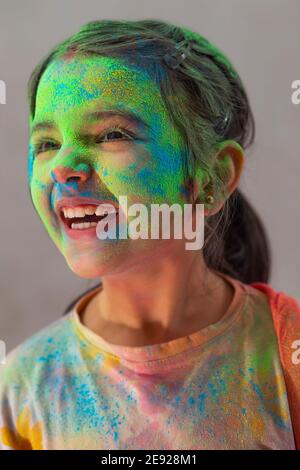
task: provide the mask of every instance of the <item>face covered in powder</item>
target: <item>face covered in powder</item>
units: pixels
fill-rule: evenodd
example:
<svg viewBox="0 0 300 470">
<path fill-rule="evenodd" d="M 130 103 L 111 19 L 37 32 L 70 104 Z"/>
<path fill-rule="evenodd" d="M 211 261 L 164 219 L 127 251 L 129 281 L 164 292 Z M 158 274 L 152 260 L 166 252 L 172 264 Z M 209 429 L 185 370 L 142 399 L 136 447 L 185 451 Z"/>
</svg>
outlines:
<svg viewBox="0 0 300 470">
<path fill-rule="evenodd" d="M 91 215 L 99 203 L 115 203 L 117 208 L 119 196 L 127 196 L 127 206 L 140 202 L 149 208 L 152 203 L 183 204 L 187 202 L 184 189 L 183 152 L 182 138 L 172 123 L 157 85 L 144 69 L 134 68 L 115 58 L 76 55 L 69 59 L 57 59 L 48 66 L 42 76 L 37 89 L 35 114 L 30 123 L 29 168 L 29 184 L 33 203 L 49 235 L 64 256 L 70 268 L 81 277 L 94 278 L 113 271 L 129 263 L 137 262 L 154 252 L 155 244 L 169 244 L 171 240 L 109 238 L 103 241 L 97 237 L 95 227 L 83 230 L 70 228 L 70 219 L 63 218 L 62 214 L 68 215 L 69 207 L 86 208 L 91 205 Z"/>
</svg>

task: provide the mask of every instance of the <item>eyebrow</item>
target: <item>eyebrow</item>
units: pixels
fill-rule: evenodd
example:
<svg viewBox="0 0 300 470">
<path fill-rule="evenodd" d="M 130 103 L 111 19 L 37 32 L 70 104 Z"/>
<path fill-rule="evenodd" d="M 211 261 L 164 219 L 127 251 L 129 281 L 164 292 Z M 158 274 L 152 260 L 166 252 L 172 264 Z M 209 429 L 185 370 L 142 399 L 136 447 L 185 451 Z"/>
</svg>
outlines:
<svg viewBox="0 0 300 470">
<path fill-rule="evenodd" d="M 90 124 L 94 122 L 99 120 L 108 119 L 114 117 L 122 117 L 130 121 L 137 126 L 144 128 L 146 130 L 150 130 L 151 128 L 149 124 L 141 118 L 141 117 L 131 110 L 126 110 L 122 108 L 115 108 L 111 110 L 104 110 L 89 112 L 83 115 L 83 119 L 85 123 Z M 31 136 L 35 133 L 42 130 L 52 130 L 56 127 L 54 121 L 49 120 L 39 122 L 33 125 L 31 132 Z"/>
</svg>

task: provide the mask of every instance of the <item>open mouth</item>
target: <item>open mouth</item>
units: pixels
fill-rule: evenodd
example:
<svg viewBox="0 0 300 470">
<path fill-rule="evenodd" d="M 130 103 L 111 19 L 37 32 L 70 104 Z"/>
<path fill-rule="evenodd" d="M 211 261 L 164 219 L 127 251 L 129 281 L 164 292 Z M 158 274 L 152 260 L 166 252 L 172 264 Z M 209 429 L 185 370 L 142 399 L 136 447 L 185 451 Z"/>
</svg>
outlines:
<svg viewBox="0 0 300 470">
<path fill-rule="evenodd" d="M 88 206 L 84 206 L 70 207 L 63 207 L 60 211 L 60 216 L 62 221 L 66 227 L 70 230 L 82 230 L 95 229 L 99 221 L 100 221 L 106 218 L 115 217 L 118 215 L 118 211 L 103 207 L 99 206 Z"/>
</svg>

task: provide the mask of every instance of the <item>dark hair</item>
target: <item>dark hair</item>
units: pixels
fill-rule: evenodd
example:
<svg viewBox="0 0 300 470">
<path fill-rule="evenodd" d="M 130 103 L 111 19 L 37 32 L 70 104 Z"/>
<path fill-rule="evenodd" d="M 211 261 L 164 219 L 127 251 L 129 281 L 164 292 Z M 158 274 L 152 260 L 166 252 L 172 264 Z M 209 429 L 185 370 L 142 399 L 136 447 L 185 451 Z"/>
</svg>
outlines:
<svg viewBox="0 0 300 470">
<path fill-rule="evenodd" d="M 225 55 L 205 38 L 189 29 L 158 20 L 100 20 L 87 23 L 76 33 L 53 48 L 34 69 L 28 82 L 28 95 L 31 118 L 35 113 L 35 98 L 40 79 L 47 66 L 56 59 L 72 54 L 108 56 L 122 59 L 129 65 L 145 68 L 158 85 L 172 121 L 182 136 L 185 143 L 183 151 L 186 176 L 193 179 L 196 167 L 200 167 L 210 178 L 214 190 L 221 191 L 224 184 L 218 172 L 210 170 L 210 159 L 213 147 L 219 142 L 226 140 L 235 140 L 244 150 L 253 142 L 255 133 L 254 120 L 246 92 L 239 76 Z M 268 282 L 270 273 L 271 256 L 269 242 L 260 218 L 240 190 L 236 189 L 226 200 L 221 210 L 206 219 L 205 228 L 204 258 L 207 266 L 249 284 L 253 282 Z M 187 40 L 192 42 L 192 51 L 179 67 L 173 69 L 166 64 L 164 56 L 171 53 L 177 44 Z M 67 309 L 71 309 L 82 293 Z"/>
</svg>

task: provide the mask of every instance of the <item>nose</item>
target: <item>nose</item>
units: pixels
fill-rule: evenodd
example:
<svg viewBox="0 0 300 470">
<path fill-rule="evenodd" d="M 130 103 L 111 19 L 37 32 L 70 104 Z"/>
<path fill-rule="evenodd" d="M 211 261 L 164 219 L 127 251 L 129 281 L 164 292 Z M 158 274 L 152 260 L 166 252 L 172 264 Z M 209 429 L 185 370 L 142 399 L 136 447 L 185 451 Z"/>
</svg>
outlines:
<svg viewBox="0 0 300 470">
<path fill-rule="evenodd" d="M 74 167 L 66 165 L 58 165 L 51 171 L 51 175 L 53 180 L 59 183 L 69 183 L 75 181 L 80 182 L 84 182 L 90 177 L 92 169 L 88 164 L 84 163 L 80 163 Z"/>
</svg>

